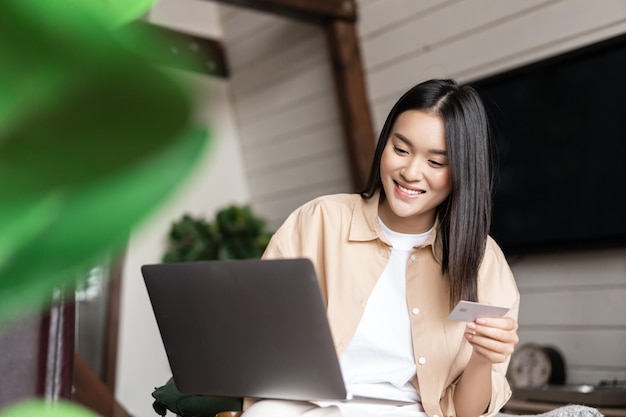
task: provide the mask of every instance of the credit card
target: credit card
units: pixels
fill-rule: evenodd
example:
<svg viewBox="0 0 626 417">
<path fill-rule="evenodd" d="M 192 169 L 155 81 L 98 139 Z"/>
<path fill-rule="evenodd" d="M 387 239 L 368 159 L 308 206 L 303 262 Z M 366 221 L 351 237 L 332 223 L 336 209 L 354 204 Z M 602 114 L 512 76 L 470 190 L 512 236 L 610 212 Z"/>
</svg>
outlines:
<svg viewBox="0 0 626 417">
<path fill-rule="evenodd" d="M 448 320 L 457 321 L 472 322 L 479 318 L 501 317 L 508 312 L 509 308 L 462 300 L 455 306 L 455 307 L 448 317 Z"/>
</svg>

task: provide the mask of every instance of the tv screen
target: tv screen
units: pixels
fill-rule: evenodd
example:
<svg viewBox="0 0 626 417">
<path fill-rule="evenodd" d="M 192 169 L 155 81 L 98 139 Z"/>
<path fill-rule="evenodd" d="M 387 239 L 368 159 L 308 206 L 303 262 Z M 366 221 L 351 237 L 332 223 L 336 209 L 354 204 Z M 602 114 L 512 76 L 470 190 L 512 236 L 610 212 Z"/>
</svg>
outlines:
<svg viewBox="0 0 626 417">
<path fill-rule="evenodd" d="M 507 254 L 619 246 L 626 244 L 626 35 L 471 83 L 483 98 L 489 114 L 495 145 L 496 160 L 493 213 L 491 234 Z"/>
</svg>

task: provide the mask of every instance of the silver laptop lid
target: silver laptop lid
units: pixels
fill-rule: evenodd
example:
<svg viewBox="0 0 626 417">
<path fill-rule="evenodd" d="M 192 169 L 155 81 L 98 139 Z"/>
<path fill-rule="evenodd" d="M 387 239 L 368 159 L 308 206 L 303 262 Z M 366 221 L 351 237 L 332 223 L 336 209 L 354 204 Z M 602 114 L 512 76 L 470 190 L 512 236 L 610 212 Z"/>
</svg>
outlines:
<svg viewBox="0 0 626 417">
<path fill-rule="evenodd" d="M 144 265 L 141 269 L 177 388 L 183 393 L 220 396 L 270 398 L 301 400 L 345 399 L 346 392 L 328 325 L 326 313 L 313 265 L 308 259 L 213 261 Z"/>
</svg>

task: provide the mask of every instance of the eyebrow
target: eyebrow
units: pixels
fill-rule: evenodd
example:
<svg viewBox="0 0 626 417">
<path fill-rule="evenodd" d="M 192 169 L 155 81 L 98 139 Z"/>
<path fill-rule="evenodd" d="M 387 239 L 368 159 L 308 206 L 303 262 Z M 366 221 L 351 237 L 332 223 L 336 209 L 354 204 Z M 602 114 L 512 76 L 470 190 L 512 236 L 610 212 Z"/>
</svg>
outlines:
<svg viewBox="0 0 626 417">
<path fill-rule="evenodd" d="M 394 131 L 393 136 L 400 140 L 408 146 L 413 149 L 414 147 L 413 143 L 406 137 L 399 133 L 395 132 Z M 442 149 L 429 149 L 428 152 L 431 153 L 438 155 L 446 156 L 447 158 L 448 154 L 447 151 Z"/>
</svg>

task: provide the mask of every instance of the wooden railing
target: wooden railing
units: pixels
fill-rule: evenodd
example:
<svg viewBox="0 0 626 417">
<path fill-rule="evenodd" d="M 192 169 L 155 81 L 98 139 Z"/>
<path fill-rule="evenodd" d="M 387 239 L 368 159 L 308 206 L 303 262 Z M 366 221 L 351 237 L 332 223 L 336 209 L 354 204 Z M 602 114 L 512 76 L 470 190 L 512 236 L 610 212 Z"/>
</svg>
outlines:
<svg viewBox="0 0 626 417">
<path fill-rule="evenodd" d="M 82 359 L 78 355 L 74 355 L 74 360 L 73 364 L 74 370 L 72 400 L 86 407 L 104 417 L 131 417 L 131 415 L 118 403 L 113 394 L 109 389 Z"/>
</svg>

